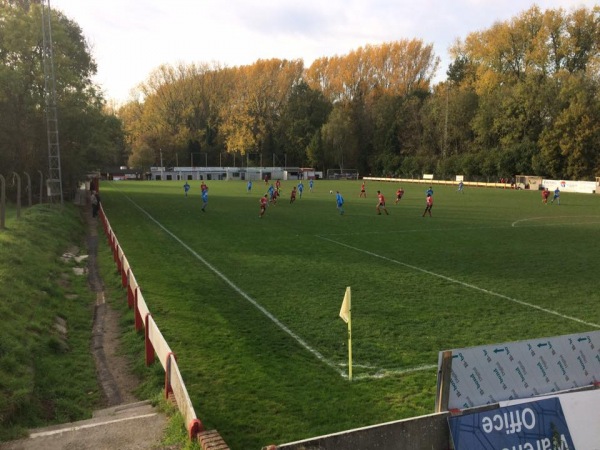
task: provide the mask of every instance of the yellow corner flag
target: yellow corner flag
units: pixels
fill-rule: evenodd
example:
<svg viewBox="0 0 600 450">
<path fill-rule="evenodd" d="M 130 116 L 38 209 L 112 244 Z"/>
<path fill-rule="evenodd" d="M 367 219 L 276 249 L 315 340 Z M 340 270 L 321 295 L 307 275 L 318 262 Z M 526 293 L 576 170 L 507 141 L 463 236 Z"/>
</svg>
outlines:
<svg viewBox="0 0 600 450">
<path fill-rule="evenodd" d="M 350 321 L 351 315 L 351 288 L 347 287 L 341 308 L 339 316 L 347 323 Z"/>
<path fill-rule="evenodd" d="M 352 342 L 351 319 L 351 288 L 347 287 L 341 308 L 339 316 L 348 324 L 348 376 L 349 380 L 352 380 Z"/>
</svg>

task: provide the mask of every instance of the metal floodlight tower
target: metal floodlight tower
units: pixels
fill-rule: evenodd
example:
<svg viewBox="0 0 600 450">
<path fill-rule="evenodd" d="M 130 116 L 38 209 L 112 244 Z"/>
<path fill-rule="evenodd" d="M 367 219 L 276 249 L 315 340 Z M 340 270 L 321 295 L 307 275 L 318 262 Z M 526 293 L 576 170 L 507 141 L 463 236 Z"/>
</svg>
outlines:
<svg viewBox="0 0 600 450">
<path fill-rule="evenodd" d="M 43 53 L 45 109 L 47 125 L 48 150 L 49 158 L 49 176 L 47 180 L 48 195 L 51 201 L 57 197 L 62 205 L 63 203 L 62 180 L 61 170 L 57 111 L 56 102 L 56 85 L 53 55 L 53 49 L 51 25 L 51 15 L 50 0 L 42 0 L 41 5 L 42 11 Z"/>
</svg>

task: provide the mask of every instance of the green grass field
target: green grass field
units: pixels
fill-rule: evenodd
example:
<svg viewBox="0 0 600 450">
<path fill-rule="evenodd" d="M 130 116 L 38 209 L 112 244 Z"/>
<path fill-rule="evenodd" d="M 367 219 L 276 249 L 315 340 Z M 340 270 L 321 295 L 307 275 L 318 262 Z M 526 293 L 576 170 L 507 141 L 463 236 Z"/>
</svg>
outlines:
<svg viewBox="0 0 600 450">
<path fill-rule="evenodd" d="M 9 206 L 6 217 L 6 229 L 0 231 L 0 315 L 2 322 L 0 329 L 0 441 L 20 438 L 27 434 L 27 429 L 57 423 L 64 423 L 89 418 L 102 399 L 102 393 L 96 379 L 94 359 L 90 349 L 94 295 L 89 289 L 87 277 L 75 274 L 73 268 L 83 268 L 86 262 L 78 263 L 68 259 L 61 261 L 58 256 L 85 248 L 85 230 L 78 209 L 72 205 L 60 206 L 45 204 L 23 209 L 21 218 L 16 220 L 16 209 Z M 68 332 L 63 333 L 56 327 L 58 318 Z"/>
<path fill-rule="evenodd" d="M 600 250 L 600 196 L 562 193 L 560 205 L 542 205 L 540 192 L 469 188 L 462 195 L 452 186 L 435 186 L 433 217 L 423 217 L 426 184 L 403 184 L 406 194 L 398 205 L 394 205 L 396 183 L 367 183 L 367 199 L 359 198 L 360 181 L 317 181 L 313 193 L 306 187 L 302 198 L 290 205 L 288 195 L 295 181 L 282 182 L 282 198 L 259 219 L 259 201 L 266 184 L 257 181 L 249 194 L 244 182 L 209 181 L 209 202 L 206 213 L 201 212 L 199 182 L 193 182 L 189 196 L 184 198 L 182 182 L 157 182 L 103 182 L 101 188 L 104 209 L 135 274 L 151 312 L 175 353 L 198 416 L 208 428 L 216 428 L 232 449 L 250 449 L 433 412 L 438 354 L 441 350 L 593 330 L 600 327 L 600 304 L 595 280 Z M 346 287 L 352 287 L 353 381 L 348 381 L 347 326 L 338 316 Z M 385 193 L 390 215 L 375 215 L 376 189 Z M 345 199 L 345 215 L 339 215 L 331 191 L 340 190 Z"/>
</svg>

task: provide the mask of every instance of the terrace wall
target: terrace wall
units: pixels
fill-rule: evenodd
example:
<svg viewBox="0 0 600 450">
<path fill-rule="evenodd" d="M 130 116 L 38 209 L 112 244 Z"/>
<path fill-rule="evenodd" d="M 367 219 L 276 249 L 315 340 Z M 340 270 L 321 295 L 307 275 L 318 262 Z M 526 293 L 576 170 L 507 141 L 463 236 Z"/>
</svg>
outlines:
<svg viewBox="0 0 600 450">
<path fill-rule="evenodd" d="M 266 447 L 262 450 L 362 450 L 366 449 L 389 450 L 445 450 L 450 448 L 450 437 L 447 419 L 451 413 L 443 412 L 444 413 L 433 414 L 366 427 L 318 437 L 290 443 Z"/>
</svg>

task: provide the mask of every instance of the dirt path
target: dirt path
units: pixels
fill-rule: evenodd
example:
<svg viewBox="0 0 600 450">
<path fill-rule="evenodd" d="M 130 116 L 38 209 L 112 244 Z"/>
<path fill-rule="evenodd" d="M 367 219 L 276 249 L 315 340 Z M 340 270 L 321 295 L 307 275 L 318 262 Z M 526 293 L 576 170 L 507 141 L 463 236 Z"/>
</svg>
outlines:
<svg viewBox="0 0 600 450">
<path fill-rule="evenodd" d="M 0 443 L 0 450 L 126 450 L 178 450 L 180 445 L 163 446 L 161 442 L 167 422 L 166 416 L 155 409 L 146 401 L 138 402 L 133 393 L 139 381 L 131 372 L 129 363 L 125 357 L 118 353 L 121 333 L 119 326 L 119 314 L 104 301 L 103 284 L 97 265 L 98 231 L 101 227 L 99 220 L 91 217 L 91 210 L 89 206 L 81 208 L 87 224 L 88 280 L 90 287 L 96 294 L 93 326 L 92 351 L 96 364 L 98 381 L 103 391 L 104 408 L 93 412 L 93 419 L 30 430 L 29 438 L 16 441 Z"/>
<path fill-rule="evenodd" d="M 84 213 L 86 218 L 88 231 L 87 241 L 88 251 L 88 280 L 90 287 L 96 294 L 96 301 L 93 326 L 92 351 L 96 364 L 98 380 L 104 392 L 105 406 L 112 406 L 136 401 L 133 392 L 138 385 L 139 381 L 132 373 L 126 358 L 118 353 L 119 341 L 121 332 L 119 328 L 119 314 L 115 311 L 105 302 L 103 282 L 100 276 L 97 261 L 99 219 L 92 218 L 88 207 Z"/>
</svg>

